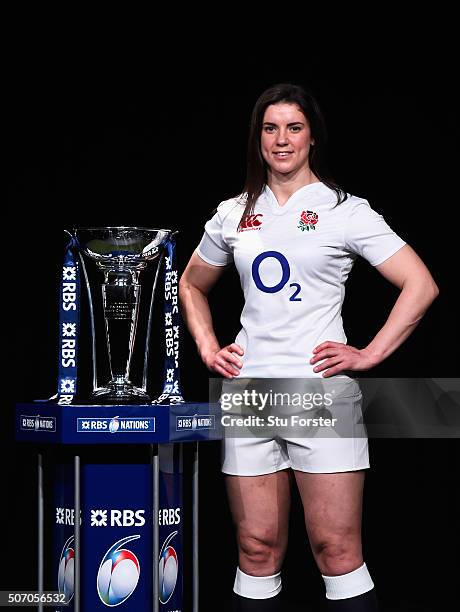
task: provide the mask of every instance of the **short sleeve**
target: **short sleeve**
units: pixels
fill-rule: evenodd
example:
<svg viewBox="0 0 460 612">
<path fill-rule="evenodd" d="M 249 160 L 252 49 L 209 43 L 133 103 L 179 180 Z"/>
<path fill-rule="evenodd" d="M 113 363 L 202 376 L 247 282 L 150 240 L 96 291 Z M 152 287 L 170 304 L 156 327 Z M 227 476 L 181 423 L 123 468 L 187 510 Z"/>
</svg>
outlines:
<svg viewBox="0 0 460 612">
<path fill-rule="evenodd" d="M 344 236 L 345 250 L 361 256 L 369 262 L 372 266 L 376 266 L 383 262 L 395 253 L 407 243 L 391 229 L 382 216 L 370 207 L 369 203 L 365 200 L 344 202 L 345 206 L 350 205 L 351 209 L 345 225 Z"/>
<path fill-rule="evenodd" d="M 216 212 L 211 219 L 209 219 L 205 225 L 205 230 L 202 238 L 196 250 L 199 256 L 206 262 L 212 265 L 219 266 L 223 266 L 227 265 L 233 261 L 233 254 L 225 239 L 224 232 L 224 221 L 229 208 L 225 206 L 226 202 L 222 202 L 218 207 Z"/>
</svg>

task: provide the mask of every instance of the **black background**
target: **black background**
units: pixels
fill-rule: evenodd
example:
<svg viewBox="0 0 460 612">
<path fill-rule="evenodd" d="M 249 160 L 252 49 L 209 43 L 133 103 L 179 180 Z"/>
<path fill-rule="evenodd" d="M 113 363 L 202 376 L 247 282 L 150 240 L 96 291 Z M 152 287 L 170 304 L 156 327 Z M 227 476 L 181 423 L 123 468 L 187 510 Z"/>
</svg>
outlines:
<svg viewBox="0 0 460 612">
<path fill-rule="evenodd" d="M 22 32 L 10 47 L 6 114 L 9 200 L 3 226 L 4 332 L 13 334 L 3 345 L 7 363 L 13 345 L 15 355 L 5 388 L 15 379 L 14 399 L 24 401 L 53 394 L 56 375 L 57 311 L 58 276 L 62 253 L 62 230 L 77 225 L 136 225 L 178 228 L 179 269 L 183 268 L 201 236 L 204 224 L 218 203 L 240 191 L 245 173 L 245 151 L 250 112 L 258 95 L 271 84 L 287 80 L 311 87 L 323 108 L 329 131 L 329 162 L 336 180 L 348 191 L 364 197 L 417 252 L 431 270 L 441 293 L 414 333 L 391 357 L 372 371 L 374 376 L 451 377 L 459 372 L 453 337 L 458 336 L 456 283 L 458 273 L 452 250 L 458 240 L 456 154 L 458 137 L 452 49 L 447 35 L 436 42 L 425 36 L 396 43 L 390 30 L 384 45 L 344 32 L 338 37 L 326 32 L 321 44 L 289 45 L 279 31 L 263 38 L 265 49 L 241 37 L 242 47 L 259 48 L 237 59 L 238 32 L 222 40 L 201 40 L 202 48 L 178 37 L 160 44 L 140 43 L 130 26 L 120 27 L 105 43 L 103 24 L 90 37 L 69 34 L 65 22 L 57 32 Z M 372 469 L 367 472 L 363 526 L 364 555 L 385 610 L 436 610 L 456 581 L 454 565 L 459 507 L 453 496 L 458 485 L 458 441 L 429 439 L 372 440 L 370 446 Z M 35 517 L 34 458 L 26 448 L 12 444 L 12 406 L 4 406 L 2 429 L 7 439 L 2 445 L 2 503 L 8 534 L 8 562 L 2 565 L 2 589 L 35 587 Z M 201 562 L 202 610 L 211 609 L 211 594 L 217 591 L 224 600 L 229 599 L 237 561 L 234 535 L 219 467 L 219 447 L 215 443 L 202 446 L 201 499 Z M 358 261 L 348 282 L 343 314 L 349 345 L 364 347 L 382 326 L 398 292 L 364 261 Z M 324 587 L 309 550 L 299 501 L 296 497 L 291 519 L 291 536 L 283 574 L 286 595 L 293 602 L 322 600 Z M 237 275 L 231 270 L 213 292 L 210 300 L 217 334 L 222 344 L 232 341 L 238 330 L 242 300 Z M 186 398 L 205 401 L 209 376 L 185 332 L 181 372 Z"/>
</svg>

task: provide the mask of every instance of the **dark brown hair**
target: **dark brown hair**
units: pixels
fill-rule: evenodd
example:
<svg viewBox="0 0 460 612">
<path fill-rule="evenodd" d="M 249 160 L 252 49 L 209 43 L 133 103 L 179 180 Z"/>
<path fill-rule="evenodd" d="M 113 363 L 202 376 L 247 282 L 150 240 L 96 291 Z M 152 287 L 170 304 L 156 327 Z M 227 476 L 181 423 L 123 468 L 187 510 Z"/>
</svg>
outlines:
<svg viewBox="0 0 460 612">
<path fill-rule="evenodd" d="M 337 193 L 337 205 L 348 199 L 346 192 L 337 185 L 330 175 L 326 165 L 325 152 L 327 133 L 322 113 L 316 100 L 311 93 L 299 85 L 289 84 L 278 84 L 269 88 L 262 93 L 256 102 L 252 114 L 248 140 L 246 180 L 243 191 L 243 197 L 239 200 L 246 205 L 242 218 L 253 213 L 256 201 L 262 192 L 267 181 L 267 165 L 261 153 L 260 142 L 264 116 L 266 108 L 270 105 L 282 102 L 296 104 L 301 110 L 308 121 L 314 145 L 310 147 L 308 159 L 310 168 L 317 178 Z"/>
</svg>

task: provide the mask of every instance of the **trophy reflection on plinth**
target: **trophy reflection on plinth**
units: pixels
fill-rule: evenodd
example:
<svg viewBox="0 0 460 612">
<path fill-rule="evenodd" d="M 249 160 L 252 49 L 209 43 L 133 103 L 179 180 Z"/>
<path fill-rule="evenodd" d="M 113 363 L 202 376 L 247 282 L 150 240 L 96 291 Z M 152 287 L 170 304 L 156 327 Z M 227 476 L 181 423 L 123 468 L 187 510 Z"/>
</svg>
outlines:
<svg viewBox="0 0 460 612">
<path fill-rule="evenodd" d="M 105 340 L 102 344 L 106 353 L 105 358 L 109 365 L 109 379 L 100 384 L 97 363 L 101 356 L 96 359 L 96 336 L 104 336 L 98 326 L 103 325 L 93 308 L 93 297 L 99 288 L 93 287 L 97 280 L 90 280 L 85 270 L 85 276 L 88 293 L 92 331 L 93 369 L 93 389 L 91 399 L 98 403 L 148 403 L 152 401 L 147 392 L 147 377 L 149 346 L 154 295 L 162 254 L 173 233 L 167 229 L 152 229 L 132 227 L 75 228 L 73 235 L 78 250 L 87 258 L 93 261 L 102 274 L 102 308 L 105 331 Z M 146 317 L 142 330 L 145 338 L 139 337 L 136 342 L 139 319 L 141 296 L 141 273 L 151 261 L 156 266 L 155 277 Z M 136 385 L 131 380 L 131 370 L 134 347 L 136 343 L 142 343 L 142 381 Z"/>
</svg>

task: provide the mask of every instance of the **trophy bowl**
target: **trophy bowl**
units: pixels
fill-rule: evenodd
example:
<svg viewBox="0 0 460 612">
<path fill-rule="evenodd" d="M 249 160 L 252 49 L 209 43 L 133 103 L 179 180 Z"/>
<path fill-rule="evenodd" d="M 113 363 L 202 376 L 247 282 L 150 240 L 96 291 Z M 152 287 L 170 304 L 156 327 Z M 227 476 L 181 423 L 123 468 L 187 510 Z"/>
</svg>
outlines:
<svg viewBox="0 0 460 612">
<path fill-rule="evenodd" d="M 101 267 L 114 267 L 119 270 L 125 267 L 136 269 L 137 266 L 144 267 L 144 263 L 157 257 L 172 231 L 167 229 L 151 229 L 135 227 L 124 227 L 98 227 L 79 228 L 74 230 L 74 237 L 80 250 L 88 257 L 94 260 Z"/>
<path fill-rule="evenodd" d="M 120 227 L 86 227 L 74 229 L 73 234 L 77 247 L 82 254 L 94 262 L 103 274 L 102 293 L 103 315 L 105 330 L 106 349 L 110 368 L 110 380 L 101 386 L 98 381 L 96 371 L 94 377 L 92 399 L 104 403 L 149 403 L 152 399 L 147 395 L 145 378 L 142 386 L 135 386 L 130 379 L 130 373 L 133 350 L 135 345 L 141 293 L 140 272 L 147 267 L 148 262 L 158 259 L 173 231 L 168 229 L 158 229 L 118 226 Z M 148 339 L 144 339 L 146 348 L 144 355 L 144 371 L 148 355 Z M 93 337 L 94 335 L 94 314 L 93 316 Z"/>
</svg>

